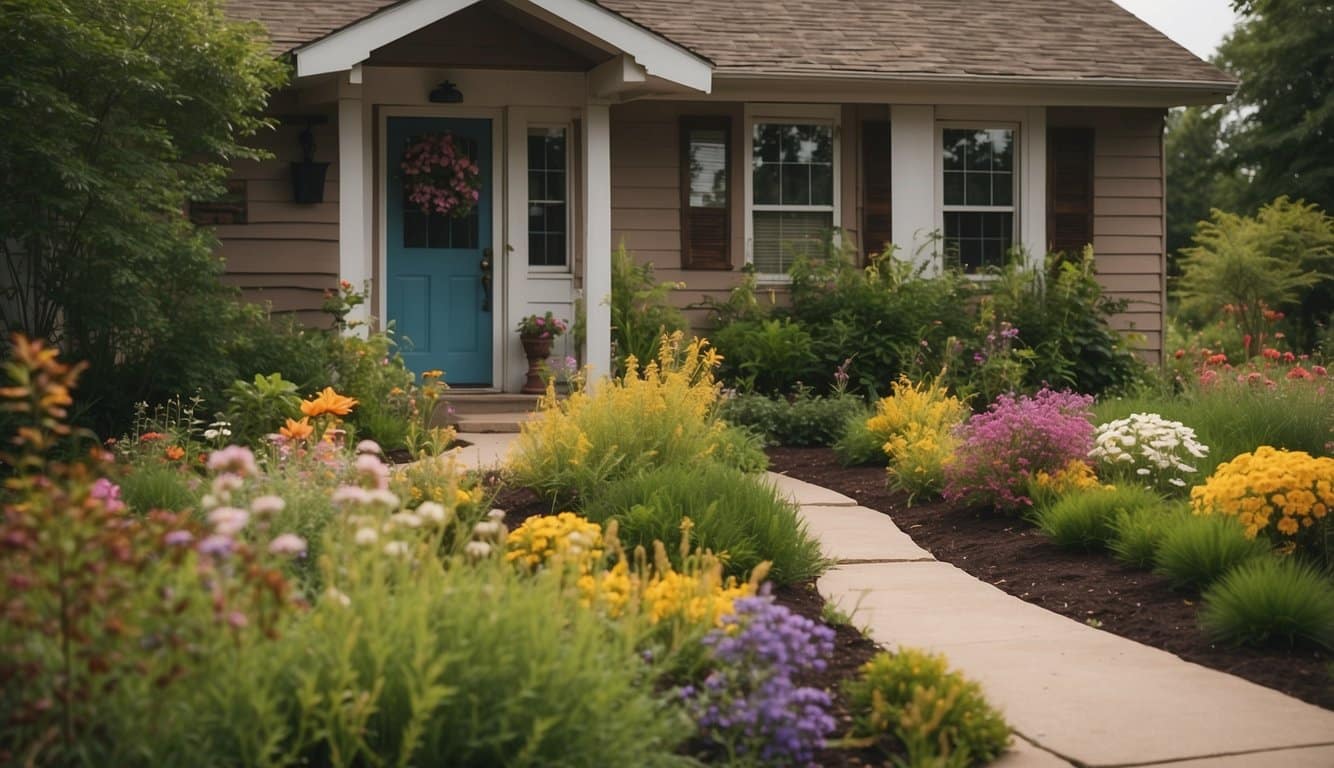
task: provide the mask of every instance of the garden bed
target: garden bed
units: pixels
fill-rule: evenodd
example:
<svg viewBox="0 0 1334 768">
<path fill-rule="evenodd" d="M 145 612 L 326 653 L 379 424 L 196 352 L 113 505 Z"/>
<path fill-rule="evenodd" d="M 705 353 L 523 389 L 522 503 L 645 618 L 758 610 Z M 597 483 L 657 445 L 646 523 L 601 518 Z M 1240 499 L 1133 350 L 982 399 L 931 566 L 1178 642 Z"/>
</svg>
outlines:
<svg viewBox="0 0 1334 768">
<path fill-rule="evenodd" d="M 774 590 L 775 601 L 800 615 L 831 627 L 835 632 L 834 650 L 825 669 L 819 672 L 808 671 L 793 680 L 799 685 L 825 689 L 834 696 L 831 713 L 838 725 L 830 739 L 836 739 L 851 730 L 852 720 L 848 702 L 842 688 L 844 682 L 857 676 L 859 669 L 881 650 L 877 644 L 854 628 L 855 624 L 827 624 L 824 614 L 825 600 L 818 592 L 813 581 L 779 587 Z M 506 511 L 505 522 L 511 530 L 530 517 L 553 513 L 552 507 L 527 488 L 504 488 L 494 497 L 493 506 Z M 824 768 L 844 768 L 885 764 L 886 757 L 875 748 L 851 749 L 829 747 L 817 754 L 816 763 Z M 489 483 L 500 483 L 499 475 L 492 473 L 486 478 Z"/>
<path fill-rule="evenodd" d="M 892 516 L 899 527 L 934 556 L 1028 602 L 1110 632 L 1167 651 L 1192 662 L 1235 675 L 1317 705 L 1334 710 L 1333 655 L 1313 649 L 1255 650 L 1210 644 L 1197 625 L 1198 596 L 1170 589 L 1167 581 L 1151 573 L 1120 564 L 1108 556 L 1070 552 L 1047 542 L 1037 530 L 1021 520 L 941 503 L 908 505 L 906 495 L 888 490 L 883 467 L 843 467 L 832 450 L 825 448 L 776 448 L 769 451 L 772 470 L 838 491 L 867 507 Z"/>
</svg>

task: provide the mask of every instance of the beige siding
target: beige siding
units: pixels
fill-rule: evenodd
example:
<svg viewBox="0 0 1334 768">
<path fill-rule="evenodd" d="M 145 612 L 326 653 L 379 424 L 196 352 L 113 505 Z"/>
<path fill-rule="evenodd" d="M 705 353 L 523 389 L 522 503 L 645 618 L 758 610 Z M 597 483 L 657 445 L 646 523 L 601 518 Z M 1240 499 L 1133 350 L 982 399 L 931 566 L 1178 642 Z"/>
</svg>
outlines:
<svg viewBox="0 0 1334 768">
<path fill-rule="evenodd" d="M 1110 296 L 1130 302 L 1125 312 L 1113 318 L 1114 327 L 1142 335 L 1136 345 L 1151 361 L 1161 359 L 1165 301 L 1165 221 L 1162 140 L 1163 111 L 1158 109 L 1124 109 L 1054 108 L 1049 111 L 1050 126 L 1091 126 L 1095 131 L 1094 194 L 1094 246 L 1099 279 Z"/>
<path fill-rule="evenodd" d="M 300 159 L 299 136 L 305 125 L 284 124 L 257 137 L 254 144 L 272 153 L 273 158 L 256 162 L 239 162 L 234 165 L 232 178 L 246 180 L 246 224 L 215 227 L 220 244 L 219 255 L 226 261 L 225 283 L 238 287 L 246 300 L 267 305 L 275 314 L 291 316 L 310 324 L 323 324 L 328 318 L 319 312 L 326 290 L 336 288 L 338 280 L 338 202 L 337 129 L 331 116 L 327 124 L 313 127 L 317 161 L 331 163 L 325 185 L 324 203 L 298 204 L 291 202 L 290 162 Z M 273 111 L 277 114 L 289 114 L 280 97 Z"/>
</svg>

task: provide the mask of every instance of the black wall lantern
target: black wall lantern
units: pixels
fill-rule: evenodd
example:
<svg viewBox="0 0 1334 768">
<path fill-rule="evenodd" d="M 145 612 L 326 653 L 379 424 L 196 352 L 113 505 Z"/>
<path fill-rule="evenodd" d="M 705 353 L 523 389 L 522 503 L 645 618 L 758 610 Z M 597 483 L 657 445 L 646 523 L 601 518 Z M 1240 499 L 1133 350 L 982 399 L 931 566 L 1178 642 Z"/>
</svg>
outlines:
<svg viewBox="0 0 1334 768">
<path fill-rule="evenodd" d="M 323 124 L 328 120 L 322 116 L 310 116 L 302 118 L 293 118 L 284 122 L 305 121 L 305 127 L 299 136 L 303 160 L 291 163 L 292 195 L 293 202 L 301 204 L 323 203 L 325 182 L 330 162 L 314 162 L 315 143 L 312 129 L 314 125 Z"/>
<path fill-rule="evenodd" d="M 464 98 L 462 93 L 453 82 L 446 80 L 430 92 L 429 97 L 429 102 L 436 103 L 455 104 L 463 102 Z"/>
</svg>

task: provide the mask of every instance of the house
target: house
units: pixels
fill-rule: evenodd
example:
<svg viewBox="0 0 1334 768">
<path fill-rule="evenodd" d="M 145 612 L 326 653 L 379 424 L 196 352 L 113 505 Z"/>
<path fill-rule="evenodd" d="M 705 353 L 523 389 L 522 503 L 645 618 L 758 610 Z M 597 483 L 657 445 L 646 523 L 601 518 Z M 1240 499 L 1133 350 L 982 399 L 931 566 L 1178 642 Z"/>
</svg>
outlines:
<svg viewBox="0 0 1334 768">
<path fill-rule="evenodd" d="M 582 359 L 601 373 L 610 367 L 610 254 L 621 241 L 662 278 L 686 283 L 682 301 L 726 293 L 747 263 L 779 288 L 795 243 L 831 231 L 868 252 L 893 242 L 918 259 L 942 259 L 920 243 L 941 232 L 946 255 L 971 268 L 997 263 L 1017 244 L 1036 254 L 1093 244 L 1106 290 L 1133 303 L 1118 323 L 1139 333 L 1145 355 L 1161 354 L 1165 289 L 1163 124 L 1167 107 L 1226 100 L 1236 83 L 1108 0 L 822 0 L 319 0 L 227 0 L 228 14 L 264 24 L 275 54 L 291 57 L 296 75 L 271 108 L 281 127 L 261 139 L 277 159 L 236 164 L 231 197 L 215 221 L 230 282 L 279 311 L 310 318 L 339 279 L 370 287 L 369 314 L 390 320 L 411 341 L 410 366 L 444 369 L 452 385 L 517 391 L 526 367 L 514 328 L 520 316 L 548 310 L 572 319 L 576 300 L 586 296 L 588 331 Z M 464 218 L 424 213 L 405 189 L 402 153 L 420 139 L 445 136 L 475 162 L 478 199 Z"/>
</svg>

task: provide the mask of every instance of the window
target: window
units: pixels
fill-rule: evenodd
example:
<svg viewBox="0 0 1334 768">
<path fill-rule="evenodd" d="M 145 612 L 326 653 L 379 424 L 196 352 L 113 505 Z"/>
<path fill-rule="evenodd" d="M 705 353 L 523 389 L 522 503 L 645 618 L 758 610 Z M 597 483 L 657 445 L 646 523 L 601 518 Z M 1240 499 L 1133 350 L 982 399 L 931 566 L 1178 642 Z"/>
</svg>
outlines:
<svg viewBox="0 0 1334 768">
<path fill-rule="evenodd" d="M 528 257 L 530 267 L 567 267 L 568 225 L 568 191 L 566 129 L 562 127 L 530 127 L 528 133 Z"/>
<path fill-rule="evenodd" d="M 688 269 L 731 269 L 730 243 L 731 231 L 730 176 L 731 121 L 725 117 L 695 118 L 687 117 L 681 121 L 682 267 Z"/>
<path fill-rule="evenodd" d="M 961 266 L 966 272 L 976 272 L 984 268 L 1003 265 L 1014 244 L 1016 184 L 1015 175 L 1015 130 L 1011 128 L 947 128 L 941 130 L 943 244 L 947 262 Z"/>
<path fill-rule="evenodd" d="M 797 255 L 823 245 L 834 229 L 836 218 L 835 133 L 832 121 L 803 120 L 783 122 L 757 119 L 752 126 L 751 213 L 752 264 L 760 274 L 784 275 Z"/>
</svg>

